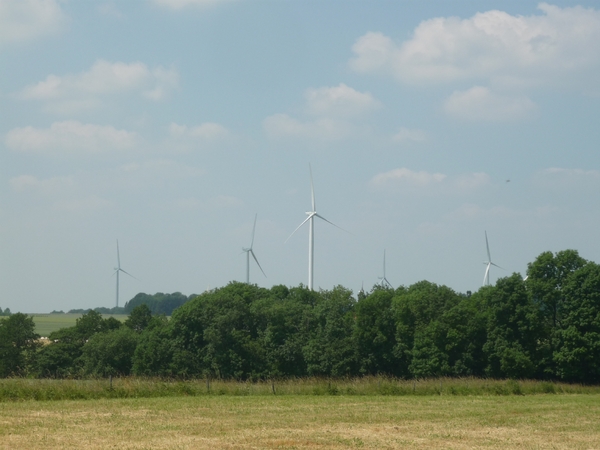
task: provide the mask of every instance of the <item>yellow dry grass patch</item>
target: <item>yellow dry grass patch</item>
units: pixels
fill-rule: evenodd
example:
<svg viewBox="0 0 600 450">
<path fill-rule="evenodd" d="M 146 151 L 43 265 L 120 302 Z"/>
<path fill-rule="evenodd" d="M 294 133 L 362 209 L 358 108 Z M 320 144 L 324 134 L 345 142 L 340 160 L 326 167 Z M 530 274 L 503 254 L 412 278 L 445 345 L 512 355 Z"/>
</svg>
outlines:
<svg viewBox="0 0 600 450">
<path fill-rule="evenodd" d="M 312 396 L 198 397 L 143 399 L 0 403 L 0 448 L 56 449 L 64 448 L 99 449 L 113 448 L 128 449 L 275 449 L 280 448 L 311 449 L 340 449 L 345 448 L 390 449 L 404 448 L 419 449 L 600 449 L 600 397 L 592 395 L 539 395 L 523 397 L 319 397 Z"/>
</svg>

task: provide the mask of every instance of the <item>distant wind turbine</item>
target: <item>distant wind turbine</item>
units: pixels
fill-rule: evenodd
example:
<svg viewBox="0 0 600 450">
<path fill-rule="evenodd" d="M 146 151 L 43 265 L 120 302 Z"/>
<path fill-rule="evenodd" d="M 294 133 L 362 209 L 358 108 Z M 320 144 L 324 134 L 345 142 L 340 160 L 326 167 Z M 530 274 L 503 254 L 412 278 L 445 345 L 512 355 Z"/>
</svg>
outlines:
<svg viewBox="0 0 600 450">
<path fill-rule="evenodd" d="M 492 262 L 490 252 L 488 240 L 487 236 L 487 232 L 485 231 L 486 244 L 488 260 L 482 264 L 487 264 L 483 282 L 483 286 L 489 286 L 490 284 L 489 279 L 489 275 L 490 267 L 493 266 L 497 267 L 503 270 L 505 270 L 503 268 Z"/>
<path fill-rule="evenodd" d="M 126 274 L 135 279 L 137 279 L 132 275 L 127 272 L 121 268 L 120 263 L 119 245 L 117 239 L 117 254 L 118 264 L 116 268 L 115 267 L 116 281 L 116 307 L 120 306 L 119 305 L 119 272 L 122 272 Z"/>
<path fill-rule="evenodd" d="M 249 284 L 250 262 L 250 254 L 251 254 L 264 276 L 267 277 L 264 271 L 260 265 L 254 253 L 253 249 L 253 245 L 256 225 L 257 215 L 255 215 L 255 219 L 253 228 L 251 244 L 249 248 L 245 248 L 241 249 L 246 253 L 246 283 Z"/>
<path fill-rule="evenodd" d="M 298 229 L 299 229 L 307 222 L 309 222 L 309 241 L 308 274 L 308 288 L 313 291 L 314 262 L 314 217 L 317 217 L 334 226 L 344 231 L 344 229 L 336 225 L 317 213 L 316 208 L 313 182 L 311 165 L 309 164 L 311 191 L 312 210 L 306 213 L 308 216 L 293 232 L 286 241 L 290 239 Z"/>
<path fill-rule="evenodd" d="M 381 286 L 384 288 L 388 287 L 392 289 L 394 289 L 392 285 L 389 282 L 386 277 L 386 253 L 384 249 L 383 262 L 383 277 L 378 277 L 381 281 Z"/>
</svg>

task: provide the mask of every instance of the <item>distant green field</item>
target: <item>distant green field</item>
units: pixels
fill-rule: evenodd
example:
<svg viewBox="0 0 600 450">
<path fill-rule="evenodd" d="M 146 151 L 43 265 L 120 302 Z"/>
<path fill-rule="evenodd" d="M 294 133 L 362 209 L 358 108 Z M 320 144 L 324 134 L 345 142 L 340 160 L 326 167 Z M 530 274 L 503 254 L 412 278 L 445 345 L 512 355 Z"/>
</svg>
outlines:
<svg viewBox="0 0 600 450">
<path fill-rule="evenodd" d="M 81 317 L 81 314 L 67 314 L 32 314 L 35 325 L 36 326 L 35 331 L 41 336 L 47 336 L 52 332 L 64 328 L 73 326 L 76 324 L 76 320 Z M 103 315 L 104 318 L 113 317 L 122 322 L 129 316 L 121 313 L 116 315 Z"/>
</svg>

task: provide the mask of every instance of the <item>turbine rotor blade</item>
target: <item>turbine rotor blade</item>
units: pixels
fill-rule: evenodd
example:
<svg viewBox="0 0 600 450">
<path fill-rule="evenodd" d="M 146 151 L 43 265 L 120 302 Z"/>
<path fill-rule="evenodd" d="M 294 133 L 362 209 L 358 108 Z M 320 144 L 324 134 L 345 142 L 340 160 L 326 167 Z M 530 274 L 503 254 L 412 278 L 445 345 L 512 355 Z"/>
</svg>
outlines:
<svg viewBox="0 0 600 450">
<path fill-rule="evenodd" d="M 138 280 L 138 279 L 124 270 L 120 268 L 119 267 L 119 271 L 120 271 L 124 273 L 137 280 Z"/>
<path fill-rule="evenodd" d="M 253 251 L 254 250 L 250 250 L 250 253 L 254 259 L 264 276 L 267 277 L 265 273 L 257 259 Z"/>
<path fill-rule="evenodd" d="M 310 179 L 311 189 L 312 212 L 316 211 L 315 197 L 314 192 L 313 180 L 312 173 L 312 169 L 310 163 L 309 164 Z"/>
<path fill-rule="evenodd" d="M 348 233 L 351 234 L 350 232 L 342 228 L 330 221 L 325 218 L 317 213 L 314 213 L 314 216 L 318 217 L 323 220 L 336 227 L 343 231 Z"/>
<path fill-rule="evenodd" d="M 490 264 L 494 266 L 503 270 L 507 270 L 503 268 L 502 267 L 497 265 L 497 264 L 490 262 Z"/>
<path fill-rule="evenodd" d="M 295 232 L 299 229 L 316 214 L 311 214 L 298 226 L 286 240 L 285 243 L 293 236 Z"/>
<path fill-rule="evenodd" d="M 253 229 L 252 236 L 251 244 L 250 249 L 254 248 L 253 247 L 254 238 L 255 234 L 255 230 L 257 217 L 257 213 L 255 216 L 255 217 Z"/>
<path fill-rule="evenodd" d="M 118 240 L 116 241 L 117 245 L 117 250 L 118 264 L 119 269 L 120 267 L 120 260 L 119 247 Z"/>
<path fill-rule="evenodd" d="M 491 261 L 491 258 L 490 253 L 488 240 L 487 233 L 485 230 L 486 245 L 488 258 L 488 261 Z"/>
</svg>

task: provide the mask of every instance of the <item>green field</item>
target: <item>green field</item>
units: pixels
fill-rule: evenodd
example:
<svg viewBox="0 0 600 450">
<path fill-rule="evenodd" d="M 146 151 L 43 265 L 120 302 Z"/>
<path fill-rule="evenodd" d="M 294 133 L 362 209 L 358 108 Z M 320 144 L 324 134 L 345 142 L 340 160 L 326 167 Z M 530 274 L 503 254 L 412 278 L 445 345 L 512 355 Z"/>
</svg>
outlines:
<svg viewBox="0 0 600 450">
<path fill-rule="evenodd" d="M 403 448 L 418 449 L 592 449 L 600 446 L 600 397 L 596 395 L 470 396 L 407 396 L 403 397 L 377 396 L 214 396 L 172 397 L 145 399 L 114 399 L 40 402 L 32 401 L 0 403 L 0 448 L 56 449 L 61 448 L 103 449 L 108 448 L 133 449 L 241 449 L 250 448 L 341 449 L 346 448 L 391 449 Z"/>
<path fill-rule="evenodd" d="M 81 317 L 81 314 L 72 314 L 66 313 L 64 314 L 30 314 L 33 318 L 35 325 L 35 331 L 41 336 L 47 337 L 52 332 L 62 328 L 74 326 L 77 319 Z M 129 315 L 120 314 L 118 315 L 103 315 L 104 318 L 113 317 L 123 322 Z"/>
</svg>

